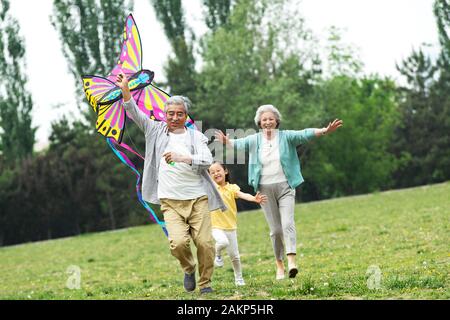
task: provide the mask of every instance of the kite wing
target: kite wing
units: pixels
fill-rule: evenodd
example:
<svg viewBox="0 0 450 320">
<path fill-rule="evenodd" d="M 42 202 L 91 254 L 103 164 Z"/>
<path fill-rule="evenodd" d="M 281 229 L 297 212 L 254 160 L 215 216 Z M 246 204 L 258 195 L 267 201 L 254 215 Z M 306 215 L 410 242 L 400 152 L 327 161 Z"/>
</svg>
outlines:
<svg viewBox="0 0 450 320">
<path fill-rule="evenodd" d="M 94 76 L 85 76 L 83 79 L 84 90 L 87 98 L 97 115 L 97 119 L 96 128 L 99 133 L 108 138 L 114 138 L 119 143 L 121 142 L 125 126 L 126 114 L 122 105 L 123 101 L 120 89 L 112 82 L 105 78 Z"/>
<path fill-rule="evenodd" d="M 110 105 L 102 105 L 99 109 L 98 117 L 96 125 L 97 132 L 108 138 L 113 138 L 119 143 L 121 143 L 125 127 L 126 119 L 126 114 L 122 105 L 123 99 L 117 101 Z"/>
<path fill-rule="evenodd" d="M 118 60 L 117 64 L 108 76 L 107 78 L 111 81 L 115 81 L 118 74 L 122 72 L 129 77 L 133 75 L 142 70 L 142 49 L 140 35 L 134 19 L 131 13 L 127 18 L 125 24 L 123 35 L 123 41 L 121 53 Z"/>
<path fill-rule="evenodd" d="M 140 90 L 136 90 L 132 94 L 135 101 L 140 110 L 148 116 L 151 120 L 162 121 L 166 121 L 165 107 L 165 103 L 171 96 L 159 88 L 152 84 Z M 193 120 L 188 116 L 185 126 L 194 128 L 195 126 Z"/>
<path fill-rule="evenodd" d="M 164 103 L 168 100 L 170 96 L 166 93 L 160 89 L 153 85 L 149 85 L 141 90 L 138 90 L 133 93 L 133 97 L 141 111 L 145 113 L 150 119 L 160 121 L 166 121 L 166 118 L 164 110 Z"/>
<path fill-rule="evenodd" d="M 131 13 L 127 18 L 125 24 L 123 36 L 123 43 L 121 52 L 117 64 L 107 77 L 108 80 L 115 82 L 118 74 L 122 72 L 130 78 L 143 71 L 142 68 L 142 48 L 139 30 Z M 164 104 L 170 96 L 169 94 L 147 82 L 145 87 L 133 90 L 132 87 L 132 95 L 139 109 L 147 115 L 150 119 L 160 121 L 166 121 L 166 118 L 164 110 Z M 194 126 L 193 120 L 189 117 L 185 125 L 189 127 Z M 153 72 L 149 71 L 147 72 L 153 75 Z M 150 81 L 154 80 L 152 76 Z"/>
</svg>

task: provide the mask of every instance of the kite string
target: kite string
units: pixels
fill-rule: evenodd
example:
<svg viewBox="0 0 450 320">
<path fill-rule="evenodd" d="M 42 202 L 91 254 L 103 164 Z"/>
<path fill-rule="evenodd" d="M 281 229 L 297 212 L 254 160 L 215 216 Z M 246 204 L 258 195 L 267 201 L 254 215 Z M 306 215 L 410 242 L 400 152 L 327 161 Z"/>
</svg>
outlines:
<svg viewBox="0 0 450 320">
<path fill-rule="evenodd" d="M 132 138 L 126 129 L 125 132 L 130 141 L 133 146 L 137 151 L 135 151 L 130 147 L 126 144 L 122 142 L 119 145 L 123 146 L 126 149 L 136 155 L 143 160 L 145 160 L 144 158 L 139 151 L 141 151 L 137 147 Z"/>
<path fill-rule="evenodd" d="M 126 155 L 126 154 L 116 149 L 117 142 L 110 138 L 106 138 L 107 142 L 110 147 L 114 153 L 119 159 L 123 163 L 127 166 L 136 174 L 137 178 L 136 186 L 136 190 L 139 201 L 142 205 L 150 214 L 150 218 L 161 227 L 167 238 L 168 236 L 168 232 L 165 225 L 165 222 L 159 220 L 157 216 L 150 206 L 149 206 L 147 202 L 143 200 L 142 195 L 140 188 L 141 175 L 134 164 L 130 160 Z M 123 147 L 134 154 L 139 155 L 138 153 L 131 149 L 128 145 L 124 144 L 120 144 L 119 146 Z M 145 159 L 141 157 L 143 160 Z"/>
</svg>

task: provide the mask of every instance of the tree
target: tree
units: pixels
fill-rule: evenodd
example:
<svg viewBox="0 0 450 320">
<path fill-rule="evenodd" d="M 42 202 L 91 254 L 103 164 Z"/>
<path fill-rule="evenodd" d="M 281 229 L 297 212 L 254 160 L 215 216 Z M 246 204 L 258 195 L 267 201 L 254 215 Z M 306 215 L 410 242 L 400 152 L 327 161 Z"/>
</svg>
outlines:
<svg viewBox="0 0 450 320">
<path fill-rule="evenodd" d="M 437 159 L 434 164 L 437 168 L 433 173 L 434 181 L 444 181 L 450 179 L 450 136 L 445 132 L 450 132 L 450 0 L 436 0 L 434 6 L 434 12 L 438 28 L 438 32 L 441 52 L 437 61 L 437 65 L 439 77 L 431 89 L 431 94 L 432 104 L 436 106 L 437 117 L 438 121 L 436 125 L 436 143 L 432 148 L 429 157 Z"/>
<path fill-rule="evenodd" d="M 312 103 L 314 83 L 320 75 L 320 62 L 311 36 L 298 12 L 287 10 L 285 1 L 262 1 L 242 0 L 235 3 L 225 25 L 209 32 L 202 42 L 203 67 L 198 76 L 197 106 L 193 108 L 194 118 L 203 121 L 203 128 L 234 129 L 257 129 L 253 121 L 256 110 L 261 104 L 273 104 L 280 110 L 284 117 L 282 129 L 297 129 L 310 125 L 316 121 L 320 112 Z M 234 181 L 249 191 L 247 184 L 247 173 L 244 165 L 230 166 Z M 243 208 L 248 208 L 246 203 Z"/>
<path fill-rule="evenodd" d="M 1 156 L 0 158 L 0 247 L 7 243 L 9 235 L 7 234 L 11 232 L 10 224 L 11 218 L 14 217 L 14 212 L 9 204 L 11 198 L 13 198 L 17 195 L 18 191 L 17 183 L 18 183 L 17 175 L 17 171 L 9 164 L 5 163 Z"/>
<path fill-rule="evenodd" d="M 358 77 L 362 70 L 362 62 L 356 58 L 356 52 L 351 46 L 347 45 L 342 42 L 342 37 L 341 33 L 339 29 L 334 26 L 330 28 L 329 33 L 327 51 L 328 54 L 327 61 L 329 65 L 328 69 L 331 76 L 341 76 L 345 75 L 351 77 Z"/>
<path fill-rule="evenodd" d="M 166 85 L 170 88 L 170 92 L 175 95 L 182 95 L 187 96 L 196 101 L 194 96 L 196 89 L 196 79 L 195 60 L 193 52 L 193 45 L 195 37 L 193 32 L 188 27 L 186 23 L 181 0 L 151 0 L 158 19 L 161 23 L 168 39 L 172 47 L 174 55 L 169 58 L 164 68 L 167 79 Z M 188 39 L 189 34 L 192 40 Z"/>
<path fill-rule="evenodd" d="M 196 42 L 196 36 L 192 29 L 187 25 L 181 0 L 152 0 L 151 2 L 155 10 L 158 19 L 161 23 L 173 50 L 173 54 L 168 60 L 164 68 L 167 80 L 165 84 L 173 94 L 189 96 L 195 103 L 198 84 L 196 66 L 196 59 L 194 55 L 194 50 Z M 235 0 L 204 0 L 203 4 L 206 8 L 205 21 L 207 26 L 212 31 L 227 24 Z"/>
<path fill-rule="evenodd" d="M 302 190 L 302 200 L 314 200 L 347 195 L 367 193 L 392 187 L 392 172 L 396 169 L 397 163 L 395 158 L 388 150 L 399 115 L 396 101 L 397 89 L 393 81 L 374 76 L 357 79 L 346 76 L 336 76 L 322 82 L 317 89 L 317 105 L 321 104 L 324 112 L 321 126 L 326 126 L 327 122 L 340 117 L 344 122 L 344 127 L 337 133 L 310 143 L 304 147 L 303 162 L 304 174 L 306 182 Z"/>
<path fill-rule="evenodd" d="M 210 30 L 214 31 L 218 29 L 219 27 L 224 26 L 228 23 L 228 20 L 232 10 L 233 5 L 237 1 L 229 0 L 203 0 L 203 3 L 207 10 L 205 16 L 205 20 L 206 24 Z"/>
<path fill-rule="evenodd" d="M 24 40 L 20 33 L 20 27 L 16 19 L 12 17 L 9 11 L 9 0 L 0 0 L 1 13 L 0 18 L 0 73 L 2 76 L 0 83 L 0 150 L 5 160 L 10 163 L 16 160 L 22 159 L 31 154 L 32 154 L 35 141 L 35 136 L 36 128 L 32 126 L 32 120 L 31 115 L 33 107 L 33 103 L 31 95 L 26 88 L 27 84 L 27 77 L 25 73 L 25 49 Z"/>
<path fill-rule="evenodd" d="M 402 100 L 400 106 L 402 114 L 402 121 L 396 132 L 396 137 L 391 149 L 400 161 L 399 169 L 395 172 L 396 186 L 401 187 L 440 182 L 450 179 L 450 139 L 446 133 L 450 131 L 450 43 L 449 39 L 450 17 L 450 6 L 448 0 L 436 0 L 434 4 L 434 12 L 437 22 L 441 52 L 435 62 L 424 53 L 423 49 L 415 50 L 397 68 L 406 79 L 408 85 L 401 89 Z"/>
<path fill-rule="evenodd" d="M 422 49 L 414 52 L 408 58 L 403 61 L 402 65 L 397 67 L 401 74 L 405 76 L 409 87 L 400 88 L 401 99 L 400 102 L 400 110 L 402 115 L 402 119 L 401 123 L 396 130 L 395 137 L 392 144 L 392 150 L 396 155 L 400 162 L 400 166 L 394 176 L 397 182 L 397 186 L 403 187 L 419 185 L 425 183 L 431 182 L 429 168 L 425 167 L 423 161 L 429 152 L 430 148 L 429 140 L 435 124 L 437 115 L 433 110 L 433 106 L 430 102 L 430 90 L 436 69 L 430 59 L 426 57 Z"/>
<path fill-rule="evenodd" d="M 263 104 L 271 103 L 278 107 L 282 113 L 288 115 L 284 124 L 286 129 L 301 125 L 291 120 L 310 107 L 308 103 L 303 104 L 312 92 L 313 82 L 317 75 L 317 55 L 312 48 L 311 33 L 303 26 L 303 20 L 297 13 L 284 10 L 284 1 L 246 1 L 239 1 L 233 9 L 226 28 L 220 28 L 206 37 L 202 48 L 203 68 L 199 76 L 199 88 L 196 117 L 202 120 L 206 127 L 217 126 L 222 129 L 231 128 L 254 128 L 253 118 L 257 107 Z"/>
<path fill-rule="evenodd" d="M 110 0 L 54 0 L 53 5 L 54 12 L 51 19 L 53 27 L 58 31 L 62 45 L 62 49 L 68 63 L 68 67 L 75 80 L 75 89 L 80 98 L 80 102 L 84 102 L 84 95 L 82 91 L 81 80 L 81 75 L 92 74 L 107 75 L 115 65 L 121 49 L 124 24 L 125 19 L 127 15 L 132 9 L 132 1 Z M 87 114 L 88 119 L 92 120 L 92 112 Z M 83 108 L 83 111 L 89 109 Z"/>
<path fill-rule="evenodd" d="M 104 227 L 106 223 L 100 222 L 105 215 L 110 229 L 126 225 L 125 221 L 129 214 L 138 207 L 137 200 L 132 203 L 125 200 L 123 196 L 132 196 L 131 200 L 135 200 L 132 184 L 128 182 L 133 175 L 126 171 L 122 164 L 116 160 L 104 141 L 95 131 L 94 120 L 95 114 L 85 101 L 80 79 L 83 74 L 94 74 L 105 75 L 109 73 L 115 65 L 121 49 L 124 24 L 125 19 L 133 4 L 133 1 L 109 0 L 94 1 L 90 0 L 54 0 L 54 15 L 51 22 L 59 33 L 63 46 L 63 51 L 68 63 L 69 68 L 74 77 L 76 90 L 80 93 L 80 102 L 84 107 L 86 117 L 89 121 L 89 125 L 85 125 L 82 121 L 76 121 L 71 125 L 64 119 L 53 125 L 51 140 L 51 152 L 60 152 L 67 156 L 61 170 L 66 171 L 66 187 L 70 189 L 74 200 L 74 204 L 91 206 L 92 211 L 84 210 L 94 224 L 90 228 Z M 137 127 L 127 124 L 126 137 L 137 136 L 138 144 L 142 144 L 143 137 L 136 132 Z M 84 171 L 72 162 L 71 157 L 80 158 L 83 154 L 85 158 L 80 163 L 90 162 Z M 90 197 L 87 203 L 84 195 L 86 190 L 94 190 L 95 198 Z"/>
<path fill-rule="evenodd" d="M 435 16 L 438 30 L 439 40 L 441 48 L 441 52 L 438 61 L 438 65 L 442 71 L 442 76 L 446 76 L 446 81 L 449 82 L 450 72 L 450 2 L 447 0 L 436 0 L 433 7 L 433 11 Z"/>
<path fill-rule="evenodd" d="M 434 16 L 435 14 L 438 29 L 439 41 L 441 50 L 438 58 L 436 62 L 437 70 L 439 75 L 438 80 L 433 88 L 439 96 L 443 97 L 443 96 L 447 97 L 447 103 L 448 101 L 450 86 L 450 2 L 447 0 L 436 0 L 434 4 Z"/>
</svg>

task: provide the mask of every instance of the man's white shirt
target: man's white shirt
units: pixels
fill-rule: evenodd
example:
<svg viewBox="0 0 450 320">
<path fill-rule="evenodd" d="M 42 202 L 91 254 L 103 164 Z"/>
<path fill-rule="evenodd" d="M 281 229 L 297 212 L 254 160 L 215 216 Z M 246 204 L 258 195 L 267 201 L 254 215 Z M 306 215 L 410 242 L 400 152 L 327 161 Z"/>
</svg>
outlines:
<svg viewBox="0 0 450 320">
<path fill-rule="evenodd" d="M 192 170 L 191 166 L 185 163 L 176 163 L 172 165 L 167 163 L 163 157 L 160 162 L 159 172 L 158 193 L 158 199 L 187 200 L 195 199 L 205 195 L 206 193 L 203 186 L 201 177 Z M 171 152 L 186 156 L 191 156 L 191 145 L 190 136 L 186 129 L 184 133 L 180 134 L 169 133 L 169 142 L 164 153 Z"/>
</svg>

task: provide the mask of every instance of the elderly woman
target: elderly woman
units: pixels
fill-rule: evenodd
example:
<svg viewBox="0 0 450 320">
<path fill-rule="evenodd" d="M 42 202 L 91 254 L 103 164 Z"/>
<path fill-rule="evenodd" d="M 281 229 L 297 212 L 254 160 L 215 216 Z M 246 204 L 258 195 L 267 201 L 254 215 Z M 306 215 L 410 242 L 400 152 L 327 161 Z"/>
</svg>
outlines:
<svg viewBox="0 0 450 320">
<path fill-rule="evenodd" d="M 331 133 L 343 125 L 343 121 L 336 119 L 325 128 L 317 129 L 313 128 L 299 131 L 285 130 L 278 130 L 281 123 L 281 114 L 273 105 L 263 105 L 256 111 L 255 123 L 261 130 L 260 132 L 241 139 L 230 139 L 220 131 L 216 131 L 216 138 L 223 143 L 241 150 L 249 150 L 248 182 L 257 191 L 267 196 L 268 200 L 262 207 L 270 230 L 270 235 L 276 260 L 276 280 L 285 279 L 284 255 L 287 254 L 289 278 L 294 278 L 298 272 L 296 261 L 296 230 L 294 218 L 295 200 L 295 190 L 304 180 L 301 173 L 300 164 L 297 153 L 297 146 L 307 142 L 315 137 L 323 136 Z"/>
</svg>

